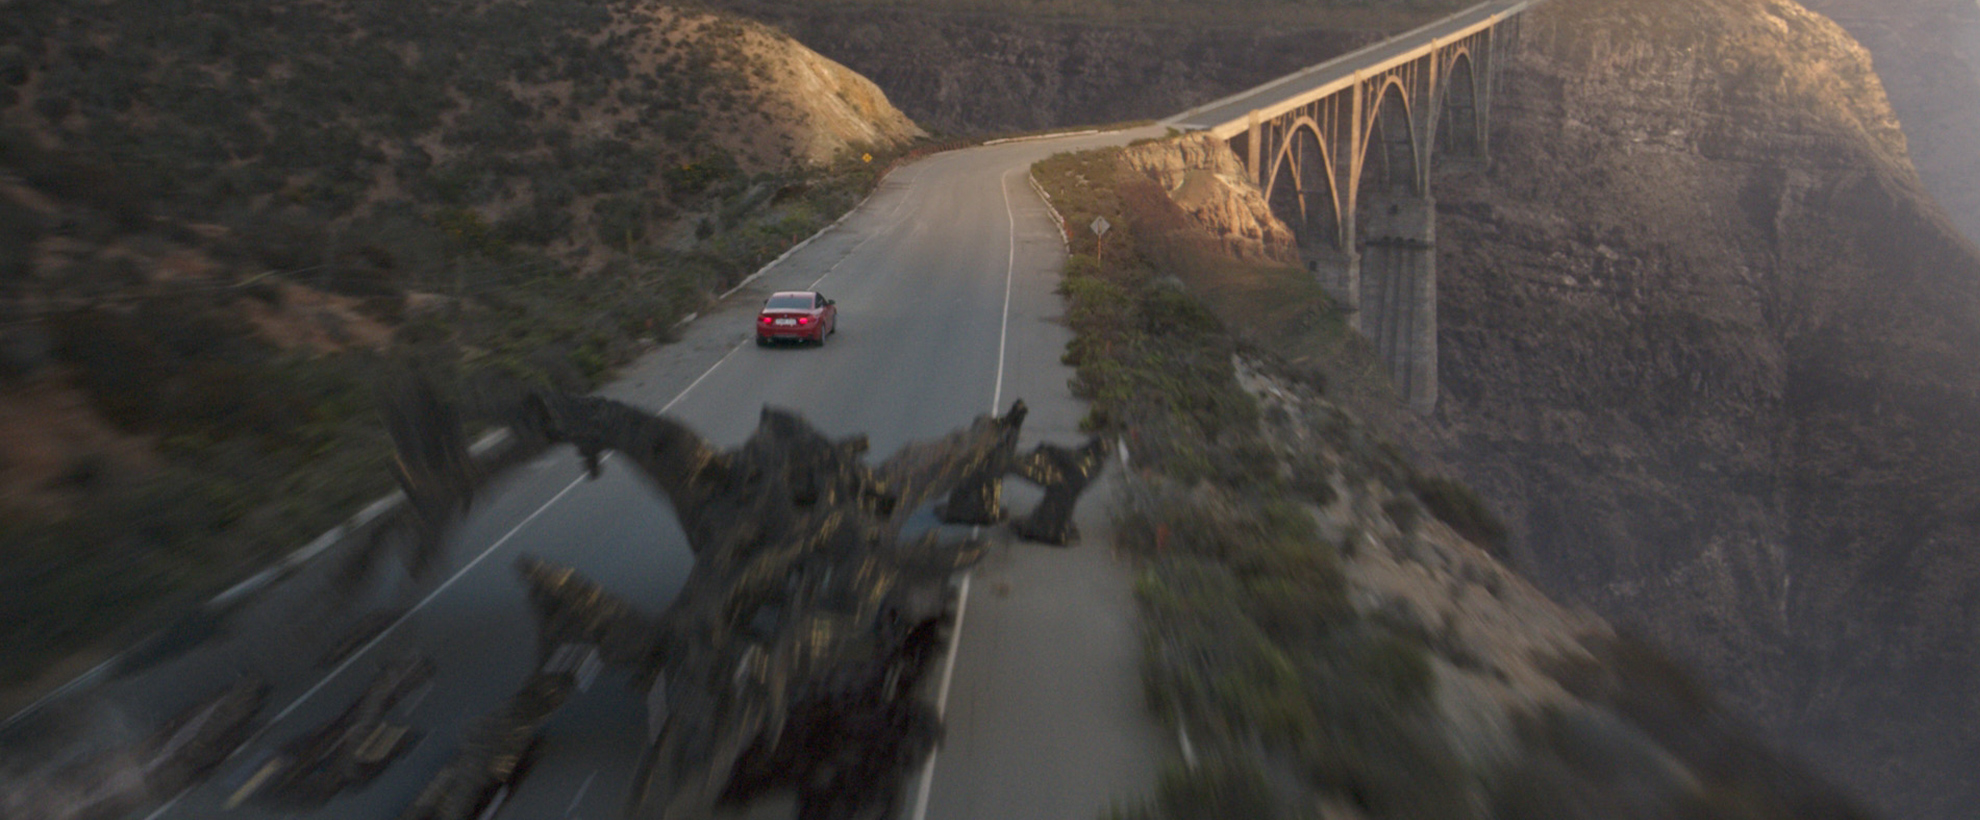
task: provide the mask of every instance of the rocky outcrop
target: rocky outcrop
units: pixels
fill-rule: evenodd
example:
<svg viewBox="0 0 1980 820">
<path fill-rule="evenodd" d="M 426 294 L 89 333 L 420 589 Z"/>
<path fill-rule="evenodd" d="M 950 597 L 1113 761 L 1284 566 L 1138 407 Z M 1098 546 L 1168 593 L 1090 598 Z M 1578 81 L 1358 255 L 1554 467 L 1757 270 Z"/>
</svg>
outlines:
<svg viewBox="0 0 1980 820">
<path fill-rule="evenodd" d="M 1522 45 L 1497 85 L 1491 170 L 1448 167 L 1438 175 L 1441 404 L 1421 451 L 1451 465 L 1512 520 L 1521 567 L 1547 589 L 1644 629 L 1691 660 L 1749 714 L 1895 816 L 1962 817 L 1980 798 L 1970 774 L 1980 715 L 1971 684 L 1980 668 L 1973 627 L 1980 615 L 1980 393 L 1980 256 L 1925 194 L 1867 53 L 1833 23 L 1787 0 L 1555 0 L 1525 18 Z"/>
<path fill-rule="evenodd" d="M 620 24 L 628 27 L 636 41 L 633 54 L 660 54 L 679 49 L 745 85 L 742 107 L 721 102 L 708 106 L 702 130 L 761 167 L 774 168 L 787 159 L 819 166 L 850 150 L 899 148 L 927 134 L 893 105 L 874 82 L 804 46 L 783 33 L 753 21 L 660 5 L 643 5 L 624 10 Z M 649 70 L 663 74 L 666 68 L 658 65 Z"/>
<path fill-rule="evenodd" d="M 1221 242 L 1228 253 L 1241 260 L 1298 264 L 1297 241 L 1291 229 L 1271 212 L 1270 206 L 1257 186 L 1249 182 L 1245 167 L 1226 142 L 1206 135 L 1193 135 L 1171 140 L 1147 142 L 1124 149 L 1122 159 L 1129 167 L 1161 185 L 1180 209 Z"/>
</svg>

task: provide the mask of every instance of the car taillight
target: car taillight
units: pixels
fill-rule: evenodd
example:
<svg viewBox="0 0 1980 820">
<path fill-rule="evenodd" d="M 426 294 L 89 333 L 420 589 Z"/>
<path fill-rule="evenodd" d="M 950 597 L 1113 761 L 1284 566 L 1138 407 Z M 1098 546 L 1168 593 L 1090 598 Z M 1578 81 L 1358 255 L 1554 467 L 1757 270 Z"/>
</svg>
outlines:
<svg viewBox="0 0 1980 820">
<path fill-rule="evenodd" d="M 799 325 L 805 325 L 809 323 L 811 317 L 799 317 L 797 321 Z"/>
<path fill-rule="evenodd" d="M 768 315 L 763 315 L 759 317 L 759 322 L 762 324 L 772 324 L 772 317 Z"/>
</svg>

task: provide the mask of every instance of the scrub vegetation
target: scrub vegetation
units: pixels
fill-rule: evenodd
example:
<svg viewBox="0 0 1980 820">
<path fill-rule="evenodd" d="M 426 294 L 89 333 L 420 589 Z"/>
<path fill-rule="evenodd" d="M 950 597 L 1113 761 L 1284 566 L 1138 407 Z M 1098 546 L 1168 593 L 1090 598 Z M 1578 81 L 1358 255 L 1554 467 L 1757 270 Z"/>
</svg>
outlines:
<svg viewBox="0 0 1980 820">
<path fill-rule="evenodd" d="M 1307 289 L 1294 268 L 1233 258 L 1112 149 L 1053 157 L 1032 170 L 1068 226 L 1110 221 L 1103 249 L 1089 231 L 1072 231 L 1064 282 L 1075 392 L 1092 402 L 1086 427 L 1127 443 L 1132 471 L 1117 512 L 1116 546 L 1134 559 L 1144 639 L 1143 675 L 1148 706 L 1185 750 L 1146 799 L 1112 810 L 1114 818 L 1194 818 L 1864 818 L 1868 814 L 1805 767 L 1775 752 L 1662 652 L 1587 615 L 1556 606 L 1493 559 L 1507 547 L 1505 528 L 1463 484 L 1418 472 L 1400 450 L 1321 397 L 1325 373 L 1363 369 L 1371 356 L 1317 292 L 1272 318 L 1224 311 L 1271 291 L 1281 303 Z M 1291 329 L 1342 361 L 1297 365 L 1250 339 Z"/>
<path fill-rule="evenodd" d="M 1115 150 L 1053 157 L 1033 170 L 1069 224 L 1084 225 L 1101 215 L 1115 225 L 1100 249 L 1089 234 L 1079 235 L 1062 284 L 1075 337 L 1065 357 L 1077 370 L 1074 390 L 1093 403 L 1086 427 L 1126 439 L 1137 474 L 1119 516 L 1117 542 L 1139 560 L 1137 589 L 1146 631 L 1144 678 L 1150 706 L 1165 725 L 1188 736 L 1197 759 L 1166 774 L 1151 802 L 1125 812 L 1130 817 L 1297 817 L 1319 797 L 1359 806 L 1374 816 L 1465 816 L 1466 772 L 1435 729 L 1428 707 L 1433 686 L 1427 643 L 1403 625 L 1360 615 L 1348 603 L 1339 543 L 1322 537 L 1314 511 L 1334 499 L 1332 476 L 1305 474 L 1270 441 L 1258 404 L 1240 384 L 1233 362 L 1240 345 L 1205 305 L 1183 289 L 1178 269 L 1209 257 L 1180 247 L 1160 229 L 1168 215 L 1142 196 L 1142 178 L 1123 172 Z M 1375 467 L 1404 482 L 1407 469 L 1399 460 L 1378 455 Z M 1272 267 L 1225 258 L 1219 262 L 1261 274 Z"/>
<path fill-rule="evenodd" d="M 19 0 L 0 16 L 0 435 L 0 704 L 61 655 L 158 625 L 154 616 L 211 593 L 312 537 L 389 488 L 387 450 L 371 401 L 372 369 L 385 354 L 431 361 L 466 380 L 499 374 L 584 389 L 668 334 L 677 320 L 859 201 L 919 131 L 851 72 L 803 78 L 823 93 L 818 108 L 793 111 L 763 100 L 809 52 L 765 27 L 720 14 L 609 0 L 444 0 L 428 3 L 233 3 L 210 0 Z"/>
</svg>

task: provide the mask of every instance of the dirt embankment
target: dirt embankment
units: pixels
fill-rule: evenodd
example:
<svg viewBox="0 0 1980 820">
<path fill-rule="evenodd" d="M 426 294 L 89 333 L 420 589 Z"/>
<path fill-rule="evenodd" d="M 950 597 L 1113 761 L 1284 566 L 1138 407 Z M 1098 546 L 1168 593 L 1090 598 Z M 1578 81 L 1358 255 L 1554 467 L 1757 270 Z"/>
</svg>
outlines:
<svg viewBox="0 0 1980 820">
<path fill-rule="evenodd" d="M 1708 673 L 1744 711 L 1897 817 L 1960 818 L 1980 801 L 1971 773 L 1980 709 L 1970 682 L 1980 675 L 1980 557 L 1980 312 L 1980 257 L 1926 193 L 1867 53 L 1838 26 L 1786 0 L 1556 0 L 1526 17 L 1522 44 L 1498 82 L 1490 172 L 1451 167 L 1438 173 L 1441 400 L 1425 452 L 1453 466 L 1512 521 L 1522 568 L 1548 589 L 1642 628 Z"/>
</svg>

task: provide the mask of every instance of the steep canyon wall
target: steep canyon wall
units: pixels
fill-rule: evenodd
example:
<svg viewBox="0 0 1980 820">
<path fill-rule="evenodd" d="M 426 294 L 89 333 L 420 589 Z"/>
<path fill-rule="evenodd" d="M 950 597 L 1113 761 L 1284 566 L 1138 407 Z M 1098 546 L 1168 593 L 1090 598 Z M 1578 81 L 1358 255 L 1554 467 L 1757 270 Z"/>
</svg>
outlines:
<svg viewBox="0 0 1980 820">
<path fill-rule="evenodd" d="M 1904 123 L 1914 161 L 1926 187 L 1970 240 L 1980 243 L 1980 3 L 1969 0 L 1803 0 L 1806 6 L 1835 20 L 1870 51 L 1897 114 Z"/>
<path fill-rule="evenodd" d="M 1524 570 L 1551 590 L 1646 631 L 1693 661 L 1743 710 L 1897 817 L 1964 817 L 1980 796 L 1970 777 L 1980 746 L 1975 620 L 1980 611 L 1980 256 L 1926 193 L 1866 52 L 1830 21 L 1783 0 L 1556 0 L 1526 19 L 1523 45 L 1499 83 L 1490 171 L 1455 166 L 1438 176 L 1443 397 L 1426 450 L 1454 467 L 1515 523 Z"/>
</svg>

